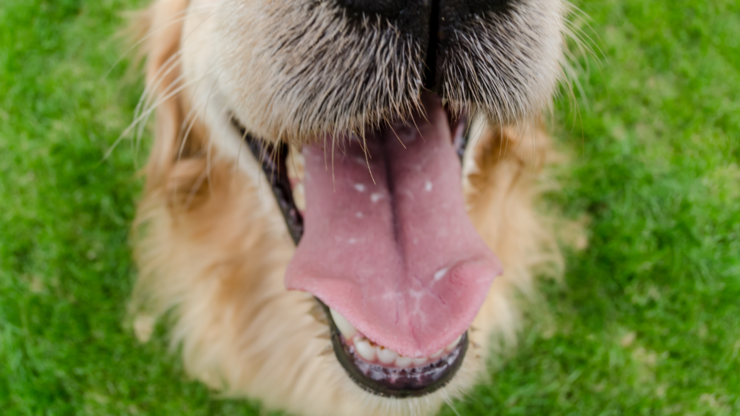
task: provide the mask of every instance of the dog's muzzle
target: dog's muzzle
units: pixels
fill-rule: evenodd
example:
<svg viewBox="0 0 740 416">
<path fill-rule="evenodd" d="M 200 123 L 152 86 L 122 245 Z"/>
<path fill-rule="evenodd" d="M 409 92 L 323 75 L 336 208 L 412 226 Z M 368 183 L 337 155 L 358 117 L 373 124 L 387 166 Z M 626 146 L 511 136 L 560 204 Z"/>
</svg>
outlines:
<svg viewBox="0 0 740 416">
<path fill-rule="evenodd" d="M 444 52 L 450 50 L 452 39 L 452 34 L 459 27 L 489 12 L 504 12 L 511 6 L 512 0 L 336 0 L 347 10 L 359 18 L 378 15 L 390 21 L 403 32 L 419 40 L 421 45 L 426 45 L 424 75 L 424 86 L 429 90 L 439 93 L 438 89 L 441 83 L 440 67 Z"/>
</svg>

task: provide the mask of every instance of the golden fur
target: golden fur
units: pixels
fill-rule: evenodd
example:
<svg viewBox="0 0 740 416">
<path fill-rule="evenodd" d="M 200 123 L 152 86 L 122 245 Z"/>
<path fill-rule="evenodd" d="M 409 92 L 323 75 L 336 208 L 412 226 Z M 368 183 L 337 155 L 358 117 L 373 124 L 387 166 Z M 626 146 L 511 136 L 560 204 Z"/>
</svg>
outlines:
<svg viewBox="0 0 740 416">
<path fill-rule="evenodd" d="M 206 74 L 207 70 L 192 69 L 203 63 L 187 53 L 187 44 L 208 45 L 208 37 L 196 34 L 210 23 L 201 16 L 189 17 L 188 0 L 158 0 L 137 19 L 143 33 L 148 94 L 156 100 L 156 136 L 145 172 L 147 181 L 134 229 L 136 258 L 140 272 L 132 303 L 136 332 L 143 341 L 148 338 L 153 320 L 170 312 L 172 343 L 181 349 L 187 373 L 229 396 L 255 398 L 267 406 L 301 415 L 426 415 L 436 412 L 444 402 L 460 396 L 484 375 L 488 356 L 501 341 L 513 345 L 520 320 L 518 293 L 533 294 L 534 274 L 559 272 L 562 261 L 550 223 L 536 208 L 544 167 L 555 158 L 549 138 L 538 128 L 534 138 L 522 134 L 518 129 L 496 127 L 480 116 L 471 128 L 477 133 L 466 153 L 464 166 L 465 196 L 473 224 L 503 263 L 505 274 L 495 280 L 487 299 L 471 327 L 471 348 L 458 374 L 450 384 L 430 395 L 408 399 L 383 398 L 363 391 L 348 378 L 331 351 L 328 328 L 310 295 L 284 290 L 283 275 L 295 249 L 266 181 L 248 151 L 240 146 L 240 138 L 217 124 L 216 109 L 203 108 L 201 89 L 213 86 L 186 84 L 188 70 Z M 228 144 L 223 136 L 236 141 Z"/>
</svg>

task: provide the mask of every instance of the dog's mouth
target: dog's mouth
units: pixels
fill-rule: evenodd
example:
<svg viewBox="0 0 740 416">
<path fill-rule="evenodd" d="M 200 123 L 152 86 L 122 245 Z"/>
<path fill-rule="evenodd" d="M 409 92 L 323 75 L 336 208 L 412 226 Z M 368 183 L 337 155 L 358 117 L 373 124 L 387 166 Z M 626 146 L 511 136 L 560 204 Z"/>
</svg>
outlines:
<svg viewBox="0 0 740 416">
<path fill-rule="evenodd" d="M 352 380 L 365 389 L 379 395 L 398 398 L 423 396 L 444 386 L 453 378 L 463 361 L 468 345 L 467 332 L 458 337 L 445 347 L 428 357 L 411 358 L 399 354 L 395 351 L 373 342 L 355 328 L 342 316 L 319 301 L 329 318 L 333 348 L 337 358 Z"/>
<path fill-rule="evenodd" d="M 438 96 L 426 92 L 422 98 L 424 109 L 412 119 L 396 122 L 379 129 L 369 128 L 362 137 L 353 134 L 319 137 L 314 143 L 302 146 L 305 174 L 290 181 L 287 176 L 287 146 L 271 147 L 245 134 L 251 149 L 262 163 L 297 249 L 286 273 L 286 288 L 311 293 L 324 305 L 329 317 L 334 348 L 338 360 L 356 384 L 375 394 L 396 397 L 420 396 L 439 389 L 450 381 L 463 362 L 467 346 L 467 330 L 484 301 L 493 278 L 502 272 L 500 262 L 481 239 L 467 216 L 463 199 L 460 156 L 465 150 L 466 117 L 454 117 L 446 110 Z M 292 189 L 299 185 L 305 192 L 305 207 L 296 207 Z"/>
</svg>

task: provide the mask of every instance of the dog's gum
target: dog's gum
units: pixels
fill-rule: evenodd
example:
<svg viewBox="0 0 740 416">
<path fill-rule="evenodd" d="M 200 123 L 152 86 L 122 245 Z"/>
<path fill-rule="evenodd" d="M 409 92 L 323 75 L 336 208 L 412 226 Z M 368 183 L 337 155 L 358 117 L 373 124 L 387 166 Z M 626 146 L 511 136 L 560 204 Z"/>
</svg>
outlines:
<svg viewBox="0 0 740 416">
<path fill-rule="evenodd" d="M 459 342 L 451 352 L 447 352 L 443 349 L 434 354 L 439 356 L 435 358 L 427 357 L 413 358 L 397 355 L 394 351 L 376 345 L 359 332 L 353 339 L 348 341 L 341 337 L 340 339 L 345 351 L 352 359 L 356 370 L 367 378 L 391 389 L 422 388 L 427 387 L 442 378 L 459 360 L 465 350 L 463 345 Z M 376 352 L 376 361 L 368 361 L 360 354 L 360 350 L 364 350 L 368 346 L 374 348 Z M 391 364 L 385 363 L 395 354 L 396 356 Z"/>
</svg>

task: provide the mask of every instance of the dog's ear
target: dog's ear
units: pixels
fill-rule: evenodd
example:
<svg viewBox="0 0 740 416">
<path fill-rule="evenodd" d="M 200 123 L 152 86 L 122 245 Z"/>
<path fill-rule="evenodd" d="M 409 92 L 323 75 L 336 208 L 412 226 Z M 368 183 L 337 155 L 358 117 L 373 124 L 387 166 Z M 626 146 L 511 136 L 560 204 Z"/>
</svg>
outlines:
<svg viewBox="0 0 740 416">
<path fill-rule="evenodd" d="M 168 207 L 193 208 L 197 205 L 204 181 L 199 179 L 205 169 L 205 159 L 200 151 L 203 147 L 203 126 L 196 120 L 186 120 L 189 109 L 185 94 L 181 89 L 183 84 L 180 51 L 183 28 L 189 2 L 188 0 L 156 0 L 151 6 L 136 15 L 133 22 L 134 32 L 138 33 L 142 45 L 141 52 L 146 61 L 145 68 L 145 76 L 148 101 L 152 104 L 156 104 L 154 140 L 144 172 L 147 178 L 145 191 L 147 195 L 157 194 L 166 197 Z"/>
</svg>

